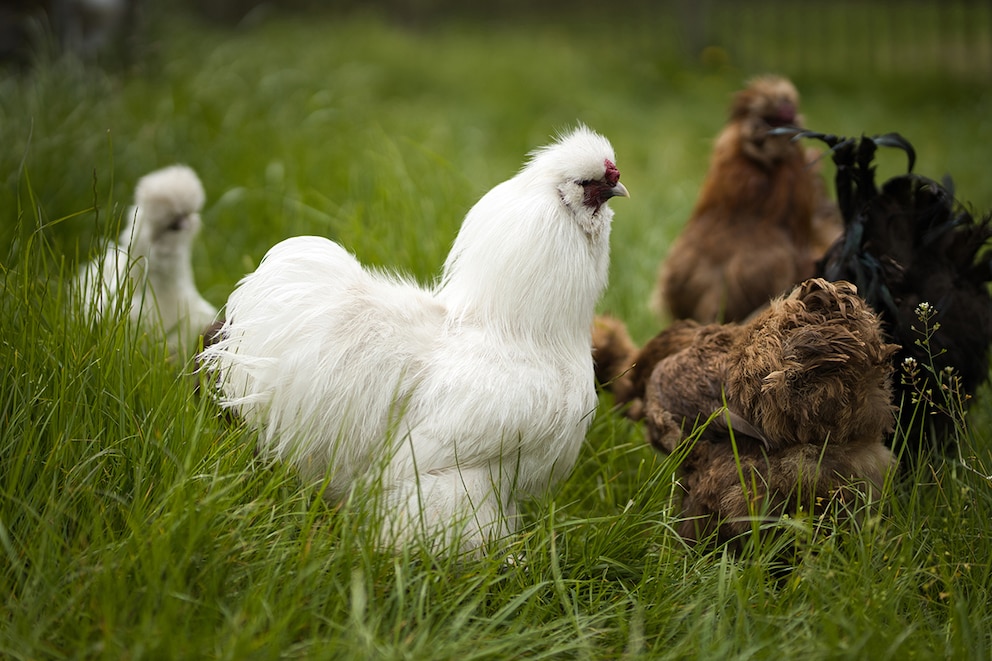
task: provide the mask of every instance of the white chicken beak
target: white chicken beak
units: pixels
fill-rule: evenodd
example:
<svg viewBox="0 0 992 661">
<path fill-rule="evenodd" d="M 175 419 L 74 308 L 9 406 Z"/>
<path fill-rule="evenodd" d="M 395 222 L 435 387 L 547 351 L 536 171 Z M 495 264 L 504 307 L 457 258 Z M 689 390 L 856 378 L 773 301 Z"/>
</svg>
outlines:
<svg viewBox="0 0 992 661">
<path fill-rule="evenodd" d="M 189 214 L 181 214 L 183 215 L 178 215 L 172 219 L 171 223 L 167 227 L 167 229 L 173 231 L 182 231 L 188 229 L 192 224 L 192 220 Z"/>
<path fill-rule="evenodd" d="M 622 183 L 618 182 L 611 190 L 611 196 L 616 197 L 630 197 L 629 191 L 627 189 Z"/>
</svg>

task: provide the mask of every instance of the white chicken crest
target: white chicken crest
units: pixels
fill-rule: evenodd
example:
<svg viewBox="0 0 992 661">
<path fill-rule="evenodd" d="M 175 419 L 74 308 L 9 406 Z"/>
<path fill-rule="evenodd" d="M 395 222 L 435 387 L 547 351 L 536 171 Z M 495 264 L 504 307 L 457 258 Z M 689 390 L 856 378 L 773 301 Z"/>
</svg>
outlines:
<svg viewBox="0 0 992 661">
<path fill-rule="evenodd" d="M 216 317 L 216 309 L 199 294 L 195 284 L 191 260 L 192 244 L 201 227 L 200 211 L 205 199 L 203 187 L 195 172 L 187 166 L 174 165 L 150 173 L 140 179 L 135 190 L 135 204 L 127 210 L 126 224 L 116 244 L 109 245 L 102 256 L 87 263 L 81 268 L 76 281 L 86 310 L 98 316 L 107 315 L 121 295 L 131 294 L 130 303 L 124 303 L 132 322 L 139 323 L 153 336 L 164 338 L 171 352 L 191 355 L 200 333 Z"/>
<path fill-rule="evenodd" d="M 229 299 L 219 341 L 201 353 L 202 367 L 217 376 L 222 402 L 259 430 L 259 450 L 265 455 L 293 462 L 307 483 L 328 479 L 326 496 L 333 500 L 376 492 L 383 519 L 382 544 L 399 545 L 419 534 L 437 547 L 466 551 L 516 530 L 516 500 L 546 488 L 571 470 L 596 405 L 590 331 L 594 307 L 607 281 L 612 210 L 605 204 L 612 196 L 626 196 L 608 140 L 582 126 L 537 152 L 518 175 L 492 189 L 468 212 L 434 290 L 390 275 L 368 271 L 340 245 L 320 237 L 293 237 L 271 248 L 256 271 L 243 279 Z"/>
</svg>

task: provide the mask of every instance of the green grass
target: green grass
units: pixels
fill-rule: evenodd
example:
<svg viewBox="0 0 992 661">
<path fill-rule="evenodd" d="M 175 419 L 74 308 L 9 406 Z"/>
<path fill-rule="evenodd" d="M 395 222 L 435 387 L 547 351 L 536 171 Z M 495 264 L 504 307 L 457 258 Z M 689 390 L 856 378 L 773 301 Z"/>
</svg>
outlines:
<svg viewBox="0 0 992 661">
<path fill-rule="evenodd" d="M 430 280 L 437 273 L 464 213 L 484 191 L 517 171 L 527 151 L 580 120 L 611 137 L 631 199 L 616 200 L 611 284 L 600 306 L 625 318 L 640 342 L 658 330 L 646 304 L 657 267 L 692 205 L 730 95 L 753 70 L 731 59 L 716 66 L 681 62 L 671 23 L 637 19 L 589 22 L 578 15 L 571 24 L 447 21 L 414 31 L 371 18 L 286 19 L 229 32 L 174 18 L 156 23 L 155 39 L 137 74 L 107 74 L 64 61 L 45 61 L 31 76 L 0 75 L 0 261 L 3 280 L 0 314 L 0 536 L 0 655 L 11 658 L 769 658 L 987 658 L 992 651 L 992 430 L 987 391 L 981 392 L 963 430 L 961 459 L 935 462 L 892 482 L 879 509 L 847 524 L 801 517 L 786 523 L 779 540 L 757 542 L 740 557 L 685 548 L 674 532 L 673 477 L 677 461 L 650 451 L 639 428 L 613 414 L 605 397 L 572 475 L 549 495 L 526 505 L 526 527 L 510 546 L 526 558 L 526 567 L 507 568 L 500 557 L 457 562 L 414 547 L 399 556 L 373 552 L 360 506 L 332 509 L 284 467 L 259 464 L 250 433 L 219 420 L 211 403 L 192 395 L 194 381 L 118 317 L 91 328 L 66 313 L 65 277 L 116 230 L 136 180 L 150 170 L 180 160 L 199 171 L 209 196 L 195 262 L 201 292 L 218 305 L 274 242 L 299 233 L 322 234 L 340 241 L 364 260 Z M 808 126 L 843 135 L 900 131 L 918 147 L 918 171 L 936 177 L 953 173 L 960 196 L 982 210 L 992 207 L 987 179 L 988 87 L 933 76 L 911 79 L 842 70 L 821 76 L 783 66 L 800 86 Z M 901 156 L 885 154 L 880 175 L 899 172 Z"/>
</svg>

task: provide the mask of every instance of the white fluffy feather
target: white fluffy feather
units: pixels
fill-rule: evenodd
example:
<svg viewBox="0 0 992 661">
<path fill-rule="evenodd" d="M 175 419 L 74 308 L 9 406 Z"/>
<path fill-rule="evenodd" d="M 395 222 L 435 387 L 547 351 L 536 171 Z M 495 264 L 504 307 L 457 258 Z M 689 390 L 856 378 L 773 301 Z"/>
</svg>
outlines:
<svg viewBox="0 0 992 661">
<path fill-rule="evenodd" d="M 194 350 L 199 333 L 216 318 L 216 309 L 201 296 L 195 285 L 191 259 L 193 241 L 201 229 L 200 211 L 205 199 L 203 187 L 195 172 L 186 166 L 175 165 L 152 172 L 140 179 L 135 190 L 135 204 L 127 211 L 126 224 L 116 244 L 109 245 L 103 255 L 84 265 L 77 276 L 77 285 L 86 309 L 101 317 L 119 305 L 125 307 L 132 322 L 139 323 L 151 336 L 164 339 L 172 353 L 188 354 Z"/>
<path fill-rule="evenodd" d="M 224 405 L 233 409 L 259 430 L 259 449 L 267 455 L 294 462 L 307 483 L 328 478 L 328 498 L 361 497 L 371 480 L 381 482 L 386 543 L 400 543 L 420 532 L 444 546 L 457 537 L 464 551 L 515 530 L 516 501 L 550 486 L 572 468 L 596 405 L 591 357 L 590 327 L 596 302 L 607 282 L 611 212 L 605 200 L 626 193 L 614 167 L 611 179 L 603 180 L 615 154 L 606 139 L 582 127 L 537 152 L 517 176 L 495 187 L 470 210 L 455 241 L 438 285 L 432 291 L 398 277 L 366 270 L 342 246 L 321 237 L 295 237 L 273 246 L 254 273 L 244 277 L 228 301 L 221 340 L 200 354 L 205 368 L 217 374 Z M 588 189 L 600 195 L 591 204 Z"/>
</svg>

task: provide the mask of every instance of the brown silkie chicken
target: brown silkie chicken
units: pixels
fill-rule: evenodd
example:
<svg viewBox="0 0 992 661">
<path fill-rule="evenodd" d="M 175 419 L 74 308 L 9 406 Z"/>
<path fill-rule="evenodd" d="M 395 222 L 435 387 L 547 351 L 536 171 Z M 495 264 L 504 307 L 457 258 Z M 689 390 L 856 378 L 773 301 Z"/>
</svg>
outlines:
<svg viewBox="0 0 992 661">
<path fill-rule="evenodd" d="M 680 320 L 674 322 L 639 349 L 632 341 L 625 326 L 620 320 L 604 315 L 596 315 L 593 328 L 593 355 L 597 379 L 604 389 L 612 392 L 617 406 L 621 408 L 626 416 L 634 420 L 643 419 L 643 396 L 648 380 L 655 365 L 663 358 L 679 350 L 692 341 L 699 324 L 692 320 Z"/>
<path fill-rule="evenodd" d="M 716 532 L 716 542 L 725 543 L 750 530 L 756 513 L 773 518 L 800 510 L 815 511 L 833 498 L 847 500 L 862 491 L 876 498 L 895 459 L 882 440 L 893 427 L 895 409 L 892 403 L 892 354 L 899 348 L 883 341 L 879 320 L 850 283 L 811 279 L 796 287 L 788 296 L 775 299 L 747 324 L 680 324 L 664 331 L 644 349 L 654 351 L 654 365 L 643 394 L 643 413 L 650 443 L 664 452 L 673 453 L 686 441 L 693 444 L 681 466 L 684 519 L 678 532 L 689 541 L 705 540 Z M 734 451 L 735 443 L 740 463 L 739 473 Z M 696 439 L 692 429 L 703 426 Z"/>
<path fill-rule="evenodd" d="M 799 95 L 791 81 L 774 75 L 756 78 L 734 97 L 728 123 L 716 139 L 710 166 L 691 217 L 662 265 L 652 306 L 659 314 L 675 319 L 694 319 L 703 323 L 738 321 L 814 273 L 813 264 L 842 230 L 839 216 L 823 185 L 815 156 L 808 155 L 789 135 L 776 135 L 773 129 L 803 124 L 798 111 Z"/>
<path fill-rule="evenodd" d="M 636 345 L 631 338 L 625 324 L 615 317 L 605 314 L 594 316 L 592 328 L 592 339 L 595 381 L 609 391 L 614 387 L 614 381 L 620 378 L 630 369 L 638 350 Z"/>
</svg>

